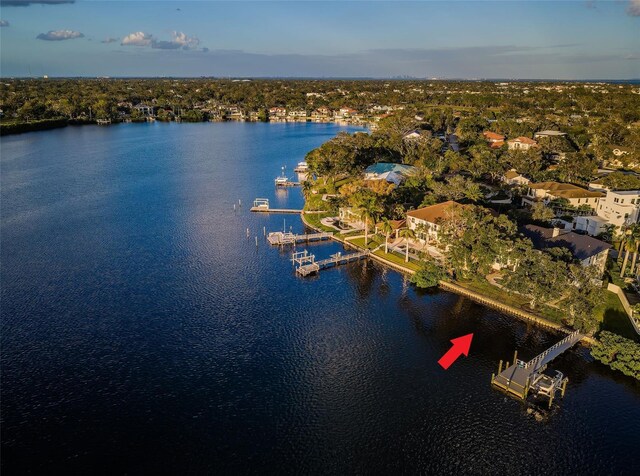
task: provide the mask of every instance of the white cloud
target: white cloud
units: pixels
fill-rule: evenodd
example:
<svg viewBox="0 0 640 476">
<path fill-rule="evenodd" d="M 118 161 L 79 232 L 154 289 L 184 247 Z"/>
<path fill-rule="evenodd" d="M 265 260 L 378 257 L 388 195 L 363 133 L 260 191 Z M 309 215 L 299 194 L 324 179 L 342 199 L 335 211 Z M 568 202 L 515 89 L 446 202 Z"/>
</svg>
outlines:
<svg viewBox="0 0 640 476">
<path fill-rule="evenodd" d="M 128 35 L 123 38 L 121 45 L 134 46 L 147 46 L 151 45 L 154 40 L 151 34 L 149 34 L 139 31 L 140 32 L 135 32 Z"/>
<path fill-rule="evenodd" d="M 151 44 L 152 48 L 161 49 L 181 49 L 188 50 L 197 48 L 200 42 L 200 40 L 196 37 L 191 37 L 182 32 L 174 31 L 172 33 L 172 39 L 168 41 L 153 40 Z"/>
<path fill-rule="evenodd" d="M 81 32 L 70 30 L 57 30 L 55 31 L 51 31 L 44 33 L 39 34 L 36 38 L 41 40 L 52 41 L 59 41 L 85 37 Z"/>
<path fill-rule="evenodd" d="M 108 37 L 107 38 L 101 41 L 101 43 L 107 44 L 117 42 L 118 40 L 118 38 Z"/>
<path fill-rule="evenodd" d="M 8 21 L 4 20 L 0 20 L 0 27 L 5 27 L 10 26 L 10 23 Z"/>
<path fill-rule="evenodd" d="M 629 0 L 629 4 L 627 9 L 627 13 L 631 16 L 640 16 L 640 0 Z"/>
<path fill-rule="evenodd" d="M 173 41 L 181 45 L 185 49 L 189 49 L 196 48 L 200 44 L 200 40 L 196 37 L 190 37 L 185 34 L 181 32 L 172 31 Z"/>
</svg>

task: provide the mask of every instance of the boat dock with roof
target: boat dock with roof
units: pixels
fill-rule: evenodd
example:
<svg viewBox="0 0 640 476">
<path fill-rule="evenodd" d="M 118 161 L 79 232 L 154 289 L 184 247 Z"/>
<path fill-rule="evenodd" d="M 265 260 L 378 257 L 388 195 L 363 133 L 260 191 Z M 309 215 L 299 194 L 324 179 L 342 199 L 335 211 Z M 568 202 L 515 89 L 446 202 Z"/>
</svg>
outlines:
<svg viewBox="0 0 640 476">
<path fill-rule="evenodd" d="M 315 261 L 315 255 L 309 254 L 307 250 L 299 252 L 294 252 L 291 259 L 293 263 L 297 263 L 296 273 L 302 276 L 307 276 L 325 269 L 365 259 L 369 256 L 369 250 L 355 252 L 344 254 L 341 252 L 333 253 L 329 258 L 317 261 Z"/>
<path fill-rule="evenodd" d="M 526 362 L 517 359 L 517 350 L 514 356 L 514 360 L 512 365 L 507 362 L 504 371 L 502 360 L 499 364 L 498 374 L 492 374 L 491 384 L 519 399 L 524 400 L 530 395 L 547 398 L 550 408 L 558 390 L 564 396 L 568 379 L 560 372 L 556 371 L 554 376 L 543 373 L 550 362 L 573 346 L 584 337 L 576 330 L 531 360 Z"/>
<path fill-rule="evenodd" d="M 287 245 L 305 242 L 325 241 L 331 239 L 334 233 L 327 232 L 300 234 L 296 234 L 289 232 L 284 232 L 278 231 L 276 232 L 270 232 L 267 236 L 268 242 L 272 245 Z"/>
</svg>

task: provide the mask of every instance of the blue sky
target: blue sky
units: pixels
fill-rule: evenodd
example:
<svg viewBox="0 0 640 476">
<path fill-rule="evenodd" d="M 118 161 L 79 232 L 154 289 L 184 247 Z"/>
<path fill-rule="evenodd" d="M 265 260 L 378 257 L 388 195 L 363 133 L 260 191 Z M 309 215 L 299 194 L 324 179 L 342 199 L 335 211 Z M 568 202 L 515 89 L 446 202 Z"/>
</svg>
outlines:
<svg viewBox="0 0 640 476">
<path fill-rule="evenodd" d="M 459 78 L 628 79 L 640 77 L 640 1 L 471 1 L 373 2 L 357 1 L 317 2 L 117 1 L 1 0 L 0 71 L 3 76 L 208 76 L 378 77 L 401 76 Z"/>
</svg>

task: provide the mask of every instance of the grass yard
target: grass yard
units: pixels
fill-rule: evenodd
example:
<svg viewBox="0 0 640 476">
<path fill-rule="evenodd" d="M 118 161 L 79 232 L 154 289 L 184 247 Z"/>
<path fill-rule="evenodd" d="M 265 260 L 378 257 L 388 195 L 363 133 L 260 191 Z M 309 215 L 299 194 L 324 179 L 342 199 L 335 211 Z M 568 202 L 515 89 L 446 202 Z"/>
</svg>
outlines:
<svg viewBox="0 0 640 476">
<path fill-rule="evenodd" d="M 636 341 L 640 341 L 633 328 L 618 296 L 614 293 L 606 291 L 605 302 L 595 309 L 595 313 L 600 323 L 600 330 L 606 330 L 615 333 L 632 340 Z"/>
<path fill-rule="evenodd" d="M 313 213 L 304 215 L 304 220 L 312 226 L 323 231 L 330 232 L 335 232 L 335 229 L 326 226 L 320 223 L 321 219 L 328 217 L 332 215 L 329 211 L 325 213 Z"/>
</svg>

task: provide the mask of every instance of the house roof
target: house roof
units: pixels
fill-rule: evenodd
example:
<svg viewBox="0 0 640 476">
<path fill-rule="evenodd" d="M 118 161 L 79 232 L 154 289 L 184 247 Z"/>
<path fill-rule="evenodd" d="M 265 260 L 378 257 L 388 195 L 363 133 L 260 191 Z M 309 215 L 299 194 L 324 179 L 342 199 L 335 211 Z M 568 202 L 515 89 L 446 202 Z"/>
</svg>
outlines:
<svg viewBox="0 0 640 476">
<path fill-rule="evenodd" d="M 490 148 L 496 149 L 501 147 L 504 145 L 504 141 L 495 141 L 490 143 Z"/>
<path fill-rule="evenodd" d="M 505 139 L 505 136 L 490 131 L 487 131 L 483 132 L 484 137 L 489 140 L 502 141 Z"/>
<path fill-rule="evenodd" d="M 504 175 L 505 178 L 508 179 L 512 179 L 522 175 L 515 170 L 508 170 Z"/>
<path fill-rule="evenodd" d="M 401 228 L 405 226 L 406 222 L 407 221 L 403 219 L 401 220 L 388 220 L 393 230 L 396 230 Z M 385 222 L 380 222 L 376 224 L 376 226 L 380 226 Z"/>
<path fill-rule="evenodd" d="M 406 176 L 411 174 L 415 172 L 415 167 L 408 165 L 392 163 L 380 162 L 370 166 L 365 169 L 365 174 L 375 174 L 380 175 L 382 174 L 394 172 L 398 174 Z"/>
<path fill-rule="evenodd" d="M 445 218 L 448 210 L 455 208 L 464 206 L 454 201 L 449 201 L 438 204 L 425 207 L 407 212 L 407 216 L 408 216 L 432 223 L 436 223 L 437 220 Z"/>
<path fill-rule="evenodd" d="M 539 183 L 533 183 L 529 184 L 529 188 L 534 189 L 538 189 L 547 191 L 551 195 L 561 198 L 583 198 L 604 197 L 605 195 L 600 192 L 590 191 L 574 185 L 565 183 L 555 182 L 541 182 Z"/>
<path fill-rule="evenodd" d="M 531 239 L 535 247 L 539 249 L 553 247 L 565 247 L 569 249 L 575 258 L 582 261 L 610 249 L 611 245 L 595 238 L 589 236 L 561 230 L 559 236 L 553 237 L 553 228 L 547 228 L 534 225 L 526 225 L 520 229 L 523 234 Z"/>
<path fill-rule="evenodd" d="M 560 131 L 552 130 L 545 130 L 543 131 L 535 132 L 534 137 L 555 136 L 564 136 L 567 134 L 565 133 Z"/>
<path fill-rule="evenodd" d="M 527 137 L 521 136 L 514 139 L 511 139 L 506 142 L 508 142 L 512 143 L 513 142 L 518 142 L 531 145 L 537 145 L 536 141 Z"/>
</svg>

